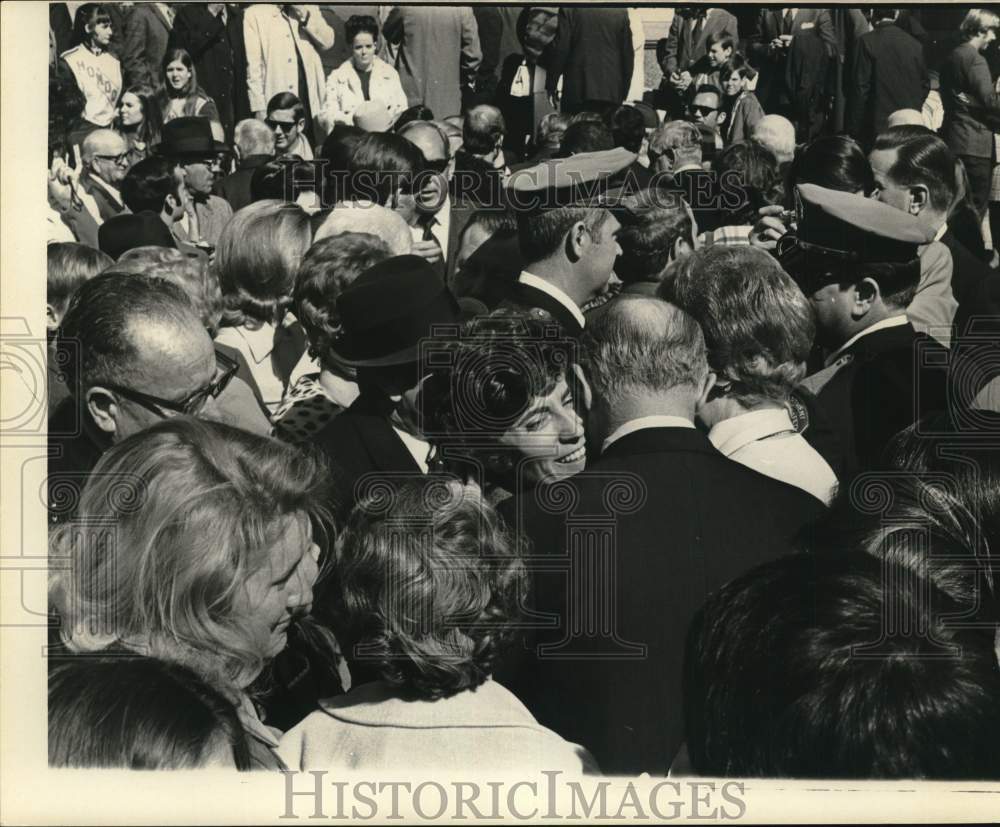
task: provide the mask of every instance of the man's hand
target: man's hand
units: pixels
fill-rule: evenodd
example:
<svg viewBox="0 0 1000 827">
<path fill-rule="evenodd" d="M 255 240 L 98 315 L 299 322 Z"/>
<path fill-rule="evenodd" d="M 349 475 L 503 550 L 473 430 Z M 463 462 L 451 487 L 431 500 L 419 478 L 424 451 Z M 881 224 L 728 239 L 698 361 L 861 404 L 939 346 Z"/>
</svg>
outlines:
<svg viewBox="0 0 1000 827">
<path fill-rule="evenodd" d="M 750 245 L 769 251 L 775 248 L 779 239 L 789 231 L 779 216 L 785 211 L 780 205 L 769 205 L 760 208 L 758 212 L 759 217 L 750 235 Z"/>
<path fill-rule="evenodd" d="M 440 244 L 435 240 L 417 240 L 413 242 L 411 253 L 420 256 L 432 264 L 443 260 L 443 254 Z"/>
</svg>

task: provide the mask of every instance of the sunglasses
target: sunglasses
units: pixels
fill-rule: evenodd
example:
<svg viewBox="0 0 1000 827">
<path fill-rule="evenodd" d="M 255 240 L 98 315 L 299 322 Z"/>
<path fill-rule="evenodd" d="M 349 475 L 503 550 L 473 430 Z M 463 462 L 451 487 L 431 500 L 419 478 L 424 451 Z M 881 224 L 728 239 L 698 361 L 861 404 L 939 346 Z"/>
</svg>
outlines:
<svg viewBox="0 0 1000 827">
<path fill-rule="evenodd" d="M 424 169 L 430 171 L 441 174 L 444 173 L 447 168 L 449 163 L 449 159 L 440 159 L 442 160 L 428 161 L 424 161 Z"/>
<path fill-rule="evenodd" d="M 298 122 L 282 122 L 271 119 L 266 119 L 265 123 L 270 129 L 275 130 L 279 129 L 286 134 L 290 132 L 298 126 Z"/>
<path fill-rule="evenodd" d="M 689 111 L 693 114 L 698 114 L 703 117 L 707 117 L 719 110 L 716 108 L 699 105 L 692 105 L 689 107 Z"/>
<path fill-rule="evenodd" d="M 178 401 L 164 399 L 121 386 L 104 383 L 104 387 L 136 403 L 148 408 L 161 417 L 166 417 L 165 410 L 182 415 L 197 416 L 203 409 L 209 398 L 217 398 L 231 382 L 238 370 L 238 363 L 217 350 L 215 354 L 219 375 L 208 384 Z"/>
<path fill-rule="evenodd" d="M 104 160 L 111 161 L 118 165 L 127 163 L 128 159 L 128 153 L 122 153 L 117 155 L 95 154 L 93 157 Z"/>
</svg>

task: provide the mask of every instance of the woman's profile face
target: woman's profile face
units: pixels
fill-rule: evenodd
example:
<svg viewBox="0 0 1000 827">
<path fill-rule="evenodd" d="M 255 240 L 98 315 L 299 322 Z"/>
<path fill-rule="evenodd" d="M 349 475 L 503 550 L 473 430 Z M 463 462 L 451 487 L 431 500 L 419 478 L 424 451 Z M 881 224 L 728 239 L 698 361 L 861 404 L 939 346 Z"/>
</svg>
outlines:
<svg viewBox="0 0 1000 827">
<path fill-rule="evenodd" d="M 375 55 L 375 40 L 369 32 L 359 32 L 354 38 L 352 42 L 352 57 L 355 67 L 363 69 L 367 69 L 372 65 Z"/>
<path fill-rule="evenodd" d="M 192 76 L 191 70 L 187 68 L 181 60 L 173 60 L 165 68 L 165 74 L 167 83 L 172 90 L 181 90 L 190 80 Z"/>
<path fill-rule="evenodd" d="M 104 18 L 100 18 L 94 23 L 88 27 L 88 29 L 92 43 L 103 48 L 107 47 L 110 43 L 113 32 L 113 28 L 110 19 Z"/>
<path fill-rule="evenodd" d="M 119 107 L 119 115 L 123 126 L 134 126 L 141 123 L 143 119 L 143 112 L 141 100 L 134 94 L 130 92 L 126 92 L 122 97 Z"/>
<path fill-rule="evenodd" d="M 255 649 L 267 658 L 273 658 L 285 648 L 289 626 L 296 618 L 308 613 L 311 607 L 313 587 L 317 578 L 319 547 L 313 542 L 311 521 L 306 514 L 299 513 L 283 518 L 274 528 L 273 539 L 268 548 L 259 550 L 256 556 L 263 562 L 248 578 L 242 593 L 238 613 L 243 619 L 241 627 L 245 630 Z"/>
<path fill-rule="evenodd" d="M 535 398 L 520 419 L 500 437 L 499 444 L 519 449 L 522 466 L 520 478 L 531 484 L 550 481 L 583 471 L 586 456 L 583 423 L 574 406 L 573 393 L 564 375 L 549 393 Z"/>
</svg>

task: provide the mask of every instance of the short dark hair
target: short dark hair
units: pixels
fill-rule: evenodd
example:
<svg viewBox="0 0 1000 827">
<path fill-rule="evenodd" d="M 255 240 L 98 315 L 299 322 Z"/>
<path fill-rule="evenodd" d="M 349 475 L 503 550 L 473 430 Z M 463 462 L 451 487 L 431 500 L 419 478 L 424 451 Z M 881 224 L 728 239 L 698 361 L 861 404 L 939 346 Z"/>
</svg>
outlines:
<svg viewBox="0 0 1000 827">
<path fill-rule="evenodd" d="M 721 225 L 755 224 L 758 211 L 762 206 L 781 204 L 784 192 L 784 183 L 776 156 L 770 150 L 754 142 L 741 142 L 726 147 L 716 156 L 713 169 L 721 185 L 719 208 Z"/>
<path fill-rule="evenodd" d="M 113 264 L 113 260 L 106 254 L 87 245 L 76 243 L 52 243 L 47 246 L 47 281 L 46 302 L 60 312 L 64 310 L 72 294 L 83 284 Z"/>
<path fill-rule="evenodd" d="M 204 766 L 221 745 L 229 745 L 237 770 L 251 769 L 249 742 L 233 706 L 222 694 L 184 666 L 153 658 L 122 656 L 78 656 L 53 663 L 48 680 L 48 766 L 61 767 L 135 769 L 184 769 Z"/>
<path fill-rule="evenodd" d="M 95 26 L 100 22 L 112 23 L 106 4 L 100 3 L 85 3 L 78 8 L 75 15 L 71 42 L 73 46 L 85 43 L 88 35 L 87 30 L 88 26 Z"/>
<path fill-rule="evenodd" d="M 340 597 L 336 632 L 347 648 L 348 660 L 376 670 L 382 679 L 421 698 L 437 699 L 479 686 L 488 679 L 513 628 L 528 582 L 519 545 L 490 505 L 478 493 L 449 477 L 436 475 L 404 484 L 387 494 L 380 484 L 378 493 L 362 496 L 350 517 L 336 553 Z"/>
<path fill-rule="evenodd" d="M 731 383 L 730 396 L 748 406 L 769 402 L 785 403 L 803 376 L 814 337 L 813 313 L 808 301 L 791 277 L 783 271 L 771 255 L 754 247 L 715 245 L 694 252 L 671 278 L 661 283 L 659 294 L 691 315 L 701 327 L 708 352 L 708 363 L 722 381 Z"/>
<path fill-rule="evenodd" d="M 413 121 L 430 121 L 434 120 L 434 113 L 426 106 L 422 104 L 417 104 L 403 111 L 396 119 L 392 127 L 393 131 L 397 132 L 407 124 Z"/>
<path fill-rule="evenodd" d="M 179 200 L 179 182 L 175 174 L 175 164 L 167 159 L 159 156 L 151 156 L 139 161 L 128 170 L 121 184 L 120 190 L 123 202 L 134 213 L 145 211 L 151 211 L 158 214 L 163 210 L 166 197 L 172 195 Z"/>
<path fill-rule="evenodd" d="M 557 252 L 563 245 L 566 235 L 575 224 L 582 221 L 592 233 L 597 233 L 611 214 L 605 208 L 575 207 L 561 207 L 540 212 L 522 211 L 517 212 L 518 231 L 521 254 L 527 265 L 544 259 Z"/>
<path fill-rule="evenodd" d="M 719 78 L 720 82 L 724 82 L 730 78 L 734 73 L 740 73 L 743 77 L 751 80 L 756 76 L 757 72 L 748 62 L 744 55 L 739 52 L 734 52 L 730 57 L 719 69 Z"/>
<path fill-rule="evenodd" d="M 369 15 L 353 15 L 346 20 L 345 29 L 345 39 L 349 47 L 353 45 L 353 41 L 356 36 L 361 33 L 369 33 L 377 44 L 379 36 L 379 27 L 375 18 Z"/>
<path fill-rule="evenodd" d="M 472 108 L 465 114 L 462 126 L 463 149 L 472 154 L 483 155 L 493 152 L 506 130 L 506 125 L 501 111 L 495 107 L 483 104 Z"/>
<path fill-rule="evenodd" d="M 722 43 L 723 48 L 734 49 L 736 45 L 736 39 L 735 35 L 727 30 L 710 33 L 705 41 L 708 48 L 718 43 Z"/>
<path fill-rule="evenodd" d="M 796 554 L 759 567 L 728 584 L 708 599 L 690 626 L 684 666 L 684 706 L 686 741 L 693 768 L 698 775 L 733 777 L 884 778 L 997 778 L 1000 766 L 996 745 L 1000 740 L 1000 679 L 992 633 L 947 623 L 946 615 L 961 616 L 961 606 L 912 572 L 862 552 L 840 548 L 836 554 Z M 892 634 L 885 633 L 888 614 L 903 618 Z"/>
<path fill-rule="evenodd" d="M 717 85 L 705 83 L 698 86 L 691 97 L 692 99 L 699 94 L 712 94 L 716 95 L 720 102 L 720 104 L 724 97 L 722 90 Z"/>
<path fill-rule="evenodd" d="M 344 173 L 348 170 L 352 156 L 360 142 L 367 133 L 359 127 L 337 122 L 323 143 L 320 152 L 320 158 L 328 162 L 328 174 Z"/>
<path fill-rule="evenodd" d="M 307 334 L 310 354 L 323 365 L 330 362 L 333 343 L 341 331 L 336 304 L 337 297 L 363 272 L 391 256 L 391 252 L 383 240 L 369 233 L 345 232 L 316 241 L 303 257 L 296 275 L 293 297 L 296 318 L 300 321 Z"/>
<path fill-rule="evenodd" d="M 844 192 L 871 194 L 874 188 L 874 175 L 866 154 L 855 140 L 847 136 L 823 136 L 812 141 L 793 159 L 788 179 L 792 185 L 808 183 Z"/>
<path fill-rule="evenodd" d="M 611 132 L 614 146 L 622 147 L 633 153 L 639 153 L 646 132 L 645 121 L 640 111 L 633 106 L 625 104 L 614 109 L 608 114 L 607 125 Z"/>
<path fill-rule="evenodd" d="M 88 389 L 103 382 L 127 384 L 139 367 L 140 357 L 132 337 L 134 322 L 148 323 L 158 321 L 203 328 L 188 297 L 181 288 L 161 278 L 139 276 L 108 271 L 82 284 L 73 296 L 60 326 L 57 344 L 59 355 L 71 392 L 78 396 Z"/>
<path fill-rule="evenodd" d="M 888 173 L 893 182 L 902 186 L 924 185 L 928 188 L 931 204 L 936 210 L 946 213 L 950 211 L 957 194 L 955 156 L 940 137 L 923 127 L 915 125 L 902 125 L 889 128 L 877 135 L 873 149 L 877 151 L 896 150 L 896 159 Z"/>
<path fill-rule="evenodd" d="M 290 92 L 282 92 L 273 96 L 268 102 L 266 112 L 268 114 L 278 110 L 292 110 L 296 121 L 303 119 L 305 115 L 305 109 L 299 97 Z"/>
<path fill-rule="evenodd" d="M 576 121 L 567 128 L 561 141 L 559 155 L 565 157 L 575 154 L 609 150 L 614 147 L 614 139 L 609 128 L 600 122 L 592 121 Z"/>
<path fill-rule="evenodd" d="M 359 141 L 352 156 L 348 171 L 348 196 L 374 201 L 382 206 L 393 207 L 392 200 L 396 190 L 402 186 L 405 190 L 412 185 L 414 177 L 423 169 L 424 161 L 423 153 L 412 143 L 402 136 L 392 133 L 369 133 Z"/>
<path fill-rule="evenodd" d="M 680 194 L 670 199 L 669 194 L 653 190 L 643 190 L 623 205 L 624 209 L 618 213 L 621 227 L 615 236 L 622 250 L 613 270 L 623 283 L 658 281 L 669 262 L 676 242 L 680 239 L 688 241 L 693 251 L 695 244 L 693 234 L 694 226 L 691 214 Z"/>
</svg>

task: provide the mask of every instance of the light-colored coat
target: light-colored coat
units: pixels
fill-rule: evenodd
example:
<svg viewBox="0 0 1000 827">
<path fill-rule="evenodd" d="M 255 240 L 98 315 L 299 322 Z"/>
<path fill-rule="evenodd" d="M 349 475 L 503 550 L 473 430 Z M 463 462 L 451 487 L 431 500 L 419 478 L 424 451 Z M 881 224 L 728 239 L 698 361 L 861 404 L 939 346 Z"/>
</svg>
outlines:
<svg viewBox="0 0 1000 827">
<path fill-rule="evenodd" d="M 576 775 L 597 770 L 592 757 L 582 748 L 570 743 L 540 724 L 510 691 L 491 679 L 477 688 L 434 701 L 404 699 L 395 687 L 382 681 L 361 685 L 346 695 L 320 702 L 320 710 L 311 714 L 282 737 L 277 753 L 290 769 L 337 769 L 375 772 L 408 769 L 417 766 L 429 772 L 458 771 L 474 774 L 488 770 L 528 772 L 553 769 Z"/>
<path fill-rule="evenodd" d="M 325 125 L 330 129 L 334 123 L 353 124 L 355 111 L 364 100 L 361 80 L 352 60 L 348 59 L 330 74 L 326 82 L 326 107 L 324 115 Z M 406 95 L 403 90 L 398 72 L 386 62 L 376 56 L 371 71 L 369 94 L 371 102 L 384 103 L 393 119 L 408 107 Z"/>
<path fill-rule="evenodd" d="M 284 17 L 279 6 L 275 4 L 259 4 L 247 8 L 244 17 L 244 36 L 247 58 L 247 83 L 250 108 L 253 113 L 265 111 L 269 100 L 276 94 L 289 91 L 303 99 L 304 95 L 298 88 L 298 71 L 295 40 L 300 51 L 308 87 L 309 104 L 314 117 L 324 111 L 326 83 L 322 63 L 316 48 L 331 48 L 334 40 L 334 32 L 325 21 L 318 7 L 314 5 L 307 6 L 310 12 L 306 27 L 302 30 L 298 21 Z"/>
</svg>

